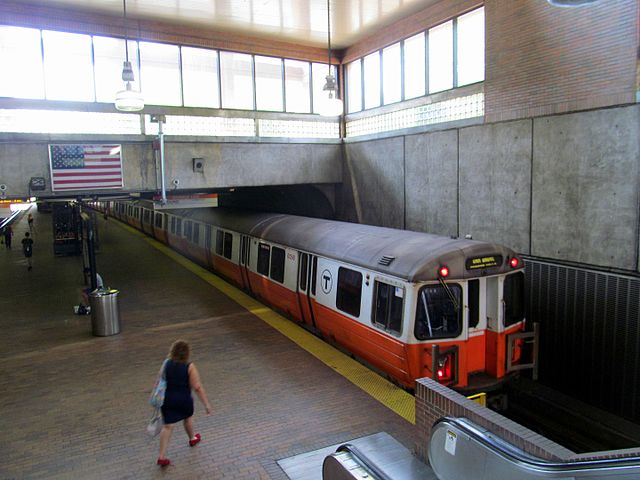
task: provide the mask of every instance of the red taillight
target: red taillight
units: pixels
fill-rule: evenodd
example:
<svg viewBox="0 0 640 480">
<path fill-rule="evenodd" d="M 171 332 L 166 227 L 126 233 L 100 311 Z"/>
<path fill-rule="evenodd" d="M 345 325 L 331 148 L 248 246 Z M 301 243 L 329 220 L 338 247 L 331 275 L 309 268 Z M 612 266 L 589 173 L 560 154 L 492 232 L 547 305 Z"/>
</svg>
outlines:
<svg viewBox="0 0 640 480">
<path fill-rule="evenodd" d="M 453 361 L 452 354 L 448 354 L 438 359 L 437 377 L 440 382 L 453 380 L 453 374 L 452 365 Z"/>
<path fill-rule="evenodd" d="M 518 267 L 520 262 L 519 262 L 518 258 L 514 257 L 510 259 L 510 265 L 512 268 L 516 268 Z"/>
<path fill-rule="evenodd" d="M 439 276 L 443 278 L 445 278 L 449 276 L 449 270 L 447 266 L 441 266 L 438 271 Z"/>
</svg>

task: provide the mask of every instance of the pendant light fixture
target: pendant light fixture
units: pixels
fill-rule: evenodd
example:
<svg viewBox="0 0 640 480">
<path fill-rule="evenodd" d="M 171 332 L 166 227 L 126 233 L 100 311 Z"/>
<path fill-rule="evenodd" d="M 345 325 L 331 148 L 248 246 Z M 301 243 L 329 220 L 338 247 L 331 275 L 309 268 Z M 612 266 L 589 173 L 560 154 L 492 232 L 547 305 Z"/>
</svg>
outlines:
<svg viewBox="0 0 640 480">
<path fill-rule="evenodd" d="M 328 37 L 328 74 L 326 77 L 326 82 L 322 90 L 328 92 L 328 98 L 323 99 L 320 104 L 318 110 L 319 114 L 323 116 L 338 116 L 343 114 L 343 102 L 338 97 L 336 78 L 331 74 L 331 29 L 330 0 L 327 0 L 327 15 Z"/>
<path fill-rule="evenodd" d="M 144 107 L 144 101 L 140 92 L 133 89 L 131 83 L 135 80 L 131 62 L 129 61 L 128 42 L 127 16 L 126 9 L 126 0 L 123 0 L 124 19 L 125 39 L 125 46 L 126 60 L 124 61 L 122 73 L 122 79 L 125 83 L 125 89 L 116 93 L 115 104 L 116 109 L 121 111 L 132 112 L 141 111 Z"/>
</svg>

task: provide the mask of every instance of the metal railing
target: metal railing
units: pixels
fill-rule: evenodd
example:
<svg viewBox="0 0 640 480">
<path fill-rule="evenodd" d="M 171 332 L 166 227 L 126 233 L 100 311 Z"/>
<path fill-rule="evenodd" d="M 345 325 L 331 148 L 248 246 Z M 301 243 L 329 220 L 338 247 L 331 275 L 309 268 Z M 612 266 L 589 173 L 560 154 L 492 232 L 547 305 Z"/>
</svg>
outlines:
<svg viewBox="0 0 640 480">
<path fill-rule="evenodd" d="M 529 332 L 520 332 L 508 335 L 507 338 L 507 372 L 510 372 L 527 369 L 532 369 L 532 376 L 533 380 L 538 380 L 538 366 L 539 344 L 539 323 L 535 322 L 533 325 L 533 331 Z M 515 345 L 517 340 L 521 340 L 523 344 L 530 343 L 532 346 L 532 350 L 531 361 L 527 363 L 520 362 L 518 363 L 513 363 L 513 354 L 516 347 Z"/>
</svg>

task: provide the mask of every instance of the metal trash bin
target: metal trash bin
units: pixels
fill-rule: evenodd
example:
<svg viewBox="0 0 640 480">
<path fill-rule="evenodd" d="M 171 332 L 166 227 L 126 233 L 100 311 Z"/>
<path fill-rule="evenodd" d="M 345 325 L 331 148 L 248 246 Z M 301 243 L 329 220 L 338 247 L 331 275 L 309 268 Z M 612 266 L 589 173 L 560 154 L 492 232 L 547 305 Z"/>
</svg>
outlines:
<svg viewBox="0 0 640 480">
<path fill-rule="evenodd" d="M 91 310 L 92 330 L 93 335 L 98 336 L 108 336 L 120 333 L 120 320 L 118 298 L 119 291 L 114 289 L 106 288 L 99 288 L 88 294 L 89 298 Z"/>
</svg>

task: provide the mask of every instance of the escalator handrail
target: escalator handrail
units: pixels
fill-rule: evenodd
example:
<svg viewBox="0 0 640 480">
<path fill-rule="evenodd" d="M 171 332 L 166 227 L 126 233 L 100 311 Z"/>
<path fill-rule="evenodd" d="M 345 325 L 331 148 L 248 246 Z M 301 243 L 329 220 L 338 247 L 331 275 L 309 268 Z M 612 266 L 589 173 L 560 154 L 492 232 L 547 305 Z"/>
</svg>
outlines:
<svg viewBox="0 0 640 480">
<path fill-rule="evenodd" d="M 525 469 L 546 473 L 554 473 L 559 472 L 568 474 L 582 472 L 589 470 L 621 470 L 637 467 L 640 471 L 640 456 L 600 459 L 581 460 L 562 462 L 552 462 L 527 454 L 516 447 L 501 439 L 495 437 L 482 431 L 470 421 L 463 418 L 443 417 L 434 424 L 432 431 L 440 424 L 453 426 L 500 457 Z"/>
<path fill-rule="evenodd" d="M 7 225 L 9 225 L 19 214 L 20 216 L 21 211 L 15 211 L 8 217 L 0 221 L 0 229 L 2 229 Z"/>
<path fill-rule="evenodd" d="M 394 480 L 378 468 L 372 460 L 365 454 L 352 444 L 347 443 L 342 445 L 341 445 L 336 449 L 336 453 L 341 452 L 347 452 L 357 459 L 359 463 L 360 463 L 380 480 Z"/>
</svg>

